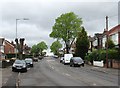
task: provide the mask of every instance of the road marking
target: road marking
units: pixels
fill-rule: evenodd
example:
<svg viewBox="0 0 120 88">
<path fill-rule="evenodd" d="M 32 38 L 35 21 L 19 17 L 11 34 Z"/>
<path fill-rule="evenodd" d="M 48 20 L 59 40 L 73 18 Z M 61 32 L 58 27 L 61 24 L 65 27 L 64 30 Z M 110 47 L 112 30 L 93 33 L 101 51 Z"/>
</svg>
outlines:
<svg viewBox="0 0 120 88">
<path fill-rule="evenodd" d="M 54 69 L 54 67 L 50 67 L 53 69 Z"/>
<path fill-rule="evenodd" d="M 71 75 L 66 73 L 62 73 L 62 74 L 67 76 L 71 76 Z"/>
<path fill-rule="evenodd" d="M 77 69 L 79 68 L 74 68 Z"/>
<path fill-rule="evenodd" d="M 60 72 L 58 71 L 60 70 L 56 69 L 57 72 Z"/>
<path fill-rule="evenodd" d="M 71 75 L 66 73 L 65 75 L 67 76 L 71 76 Z"/>
<path fill-rule="evenodd" d="M 27 68 L 27 70 L 30 70 L 30 68 Z"/>
<path fill-rule="evenodd" d="M 54 60 L 47 60 L 47 62 L 56 61 Z"/>
<path fill-rule="evenodd" d="M 93 82 L 93 86 L 96 86 L 98 84 L 94 83 Z"/>
</svg>

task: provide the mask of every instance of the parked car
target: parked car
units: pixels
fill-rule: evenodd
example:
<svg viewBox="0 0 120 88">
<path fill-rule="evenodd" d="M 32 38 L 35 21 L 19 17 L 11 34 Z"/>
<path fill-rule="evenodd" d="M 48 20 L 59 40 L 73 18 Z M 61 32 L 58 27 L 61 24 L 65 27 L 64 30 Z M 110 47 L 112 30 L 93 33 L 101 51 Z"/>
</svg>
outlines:
<svg viewBox="0 0 120 88">
<path fill-rule="evenodd" d="M 70 61 L 70 66 L 83 66 L 84 68 L 84 60 L 83 62 L 82 58 L 78 57 L 72 57 Z"/>
<path fill-rule="evenodd" d="M 70 62 L 71 57 L 73 57 L 73 54 L 64 54 L 64 62 L 62 63 L 67 64 L 71 63 Z"/>
<path fill-rule="evenodd" d="M 33 67 L 33 62 L 32 58 L 26 58 L 25 61 L 27 65 L 27 67 Z"/>
<path fill-rule="evenodd" d="M 34 62 L 38 62 L 38 58 L 36 57 L 34 57 L 33 60 Z"/>
<path fill-rule="evenodd" d="M 62 63 L 64 59 L 64 57 L 61 57 L 60 59 L 60 63 Z"/>
<path fill-rule="evenodd" d="M 15 60 L 15 61 L 12 66 L 12 71 L 22 71 L 27 72 L 27 66 L 25 60 Z"/>
</svg>

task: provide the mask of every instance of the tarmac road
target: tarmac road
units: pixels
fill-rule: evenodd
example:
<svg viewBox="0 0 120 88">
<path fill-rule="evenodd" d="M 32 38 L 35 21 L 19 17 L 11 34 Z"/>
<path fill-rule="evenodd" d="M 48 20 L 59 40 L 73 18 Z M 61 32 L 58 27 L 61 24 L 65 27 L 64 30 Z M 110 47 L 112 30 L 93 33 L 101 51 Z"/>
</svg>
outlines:
<svg viewBox="0 0 120 88">
<path fill-rule="evenodd" d="M 54 58 L 47 57 L 40 61 L 36 63 L 35 63 L 34 67 L 30 69 L 27 73 L 21 73 L 20 78 L 20 86 L 118 86 L 118 77 L 117 75 L 109 74 L 102 72 L 91 70 L 91 67 L 86 65 L 85 67 L 71 67 L 68 65 L 64 65 L 60 63 L 58 59 L 54 59 Z"/>
<path fill-rule="evenodd" d="M 109 73 L 98 71 L 93 70 L 94 68 L 96 69 L 100 69 L 102 68 L 92 67 L 94 66 L 85 65 L 85 67 L 71 67 L 68 65 L 64 65 L 58 61 L 60 60 L 50 57 L 46 57 L 38 62 L 34 62 L 34 66 L 33 68 L 29 68 L 27 72 L 23 73 L 20 73 L 20 77 L 19 75 L 20 81 L 20 88 L 32 88 L 36 87 L 39 88 L 39 86 L 52 86 L 58 87 L 63 86 L 61 87 L 72 86 L 80 86 L 86 88 L 93 88 L 91 87 L 97 88 L 95 87 L 104 88 L 118 88 L 118 78 L 117 71 L 115 70 L 109 69 Z M 8 88 L 11 86 L 13 86 L 10 88 L 15 88 L 16 84 L 16 80 L 18 76 L 18 74 L 17 72 L 13 72 L 11 71 L 11 67 L 7 68 L 2 70 L 2 83 L 5 88 L 7 88 L 4 86 L 9 86 Z M 113 71 L 115 72 L 112 72 Z M 100 87 L 101 86 L 103 87 Z"/>
</svg>

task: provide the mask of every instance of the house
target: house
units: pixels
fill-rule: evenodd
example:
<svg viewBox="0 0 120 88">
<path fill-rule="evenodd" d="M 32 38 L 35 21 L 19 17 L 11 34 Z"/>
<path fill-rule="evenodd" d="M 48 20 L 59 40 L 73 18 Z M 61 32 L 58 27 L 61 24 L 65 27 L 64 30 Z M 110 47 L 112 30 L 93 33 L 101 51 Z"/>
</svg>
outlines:
<svg viewBox="0 0 120 88">
<path fill-rule="evenodd" d="M 16 52 L 16 46 L 13 42 L 9 42 L 9 41 L 3 38 L 0 38 L 0 57 L 1 59 L 5 59 L 7 54 L 15 54 Z"/>
<path fill-rule="evenodd" d="M 91 49 L 91 53 L 92 51 L 92 49 L 105 49 L 106 48 L 105 45 L 107 38 L 106 36 L 108 35 L 108 38 L 112 40 L 116 46 L 116 47 L 120 48 L 120 24 L 112 28 L 108 31 L 106 31 L 105 29 L 103 33 L 98 33 L 94 35 L 96 36 L 92 37 L 89 37 L 90 44 L 91 48 L 90 46 Z M 108 67 L 117 68 L 119 68 L 120 64 L 119 61 L 112 59 L 114 60 L 109 60 L 108 63 L 109 63 Z"/>
<path fill-rule="evenodd" d="M 0 60 L 1 60 L 5 58 L 4 51 L 4 46 L 3 41 L 4 43 L 4 38 L 0 38 Z"/>
<path fill-rule="evenodd" d="M 90 43 L 90 47 L 97 49 L 105 48 L 105 45 L 107 32 L 105 29 L 103 33 L 97 33 L 93 36 L 95 37 L 89 37 Z M 120 44 L 120 24 L 114 27 L 108 31 L 108 37 L 113 41 L 116 46 L 119 46 Z"/>
<path fill-rule="evenodd" d="M 25 54 L 29 55 L 30 53 L 31 47 L 30 47 L 26 44 L 24 45 L 23 46 L 23 54 Z"/>
<path fill-rule="evenodd" d="M 13 42 L 9 42 L 8 40 L 4 40 L 4 53 L 7 54 L 15 54 L 16 50 L 15 45 L 14 46 Z"/>
</svg>

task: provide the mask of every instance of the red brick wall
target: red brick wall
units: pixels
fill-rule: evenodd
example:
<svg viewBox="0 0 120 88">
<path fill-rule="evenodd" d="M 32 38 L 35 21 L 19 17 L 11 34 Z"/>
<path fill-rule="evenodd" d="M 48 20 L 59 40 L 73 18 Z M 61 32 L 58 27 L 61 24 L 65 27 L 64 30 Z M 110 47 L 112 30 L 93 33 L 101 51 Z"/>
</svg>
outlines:
<svg viewBox="0 0 120 88">
<path fill-rule="evenodd" d="M 14 53 L 15 53 L 14 50 L 14 46 L 10 44 L 7 42 L 5 42 L 4 51 L 5 54 Z"/>
<path fill-rule="evenodd" d="M 113 60 L 112 63 L 113 66 L 111 67 L 116 68 L 120 68 L 120 62 L 115 60 Z"/>
</svg>

